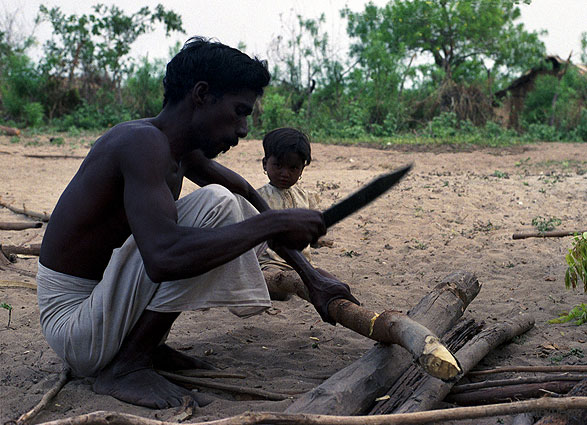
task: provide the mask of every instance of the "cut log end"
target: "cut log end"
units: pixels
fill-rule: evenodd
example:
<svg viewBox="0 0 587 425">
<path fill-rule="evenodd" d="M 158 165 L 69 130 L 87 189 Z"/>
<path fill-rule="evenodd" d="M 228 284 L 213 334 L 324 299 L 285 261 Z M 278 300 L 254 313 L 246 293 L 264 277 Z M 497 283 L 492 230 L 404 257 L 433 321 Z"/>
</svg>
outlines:
<svg viewBox="0 0 587 425">
<path fill-rule="evenodd" d="M 441 342 L 438 338 L 431 335 L 426 337 L 424 350 L 418 361 L 419 363 L 427 373 L 436 378 L 446 381 L 451 381 L 456 379 L 461 374 L 462 370 L 457 360 Z"/>
</svg>

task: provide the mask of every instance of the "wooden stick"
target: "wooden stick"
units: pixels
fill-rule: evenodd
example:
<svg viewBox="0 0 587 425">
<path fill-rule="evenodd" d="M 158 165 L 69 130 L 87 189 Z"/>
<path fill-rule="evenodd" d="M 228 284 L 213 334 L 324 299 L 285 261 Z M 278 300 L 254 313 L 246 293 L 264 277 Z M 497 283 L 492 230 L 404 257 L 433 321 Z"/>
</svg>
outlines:
<svg viewBox="0 0 587 425">
<path fill-rule="evenodd" d="M 522 239 L 536 237 L 544 238 L 551 237 L 561 237 L 572 236 L 576 234 L 581 234 L 587 231 L 587 230 L 579 231 L 572 231 L 558 230 L 556 231 L 536 232 L 532 232 L 514 233 L 512 237 L 514 240 L 518 239 Z"/>
<path fill-rule="evenodd" d="M 587 378 L 587 375 L 573 374 L 574 375 L 566 374 L 561 375 L 553 375 L 526 377 L 518 377 L 510 379 L 490 380 L 459 385 L 455 385 L 451 390 L 452 395 L 478 389 L 522 384 L 537 383 L 556 381 L 573 381 L 577 382 Z"/>
<path fill-rule="evenodd" d="M 248 376 L 244 374 L 229 372 L 198 369 L 187 369 L 183 370 L 178 370 L 174 372 L 179 375 L 191 377 L 206 378 L 219 378 L 246 379 Z"/>
<path fill-rule="evenodd" d="M 38 219 L 44 222 L 48 222 L 50 218 L 50 214 L 45 213 L 41 213 L 29 210 L 23 205 L 23 209 L 18 208 L 4 202 L 0 198 L 0 206 L 4 207 L 17 214 L 21 214 L 33 218 Z"/>
<path fill-rule="evenodd" d="M 473 419 L 496 416 L 511 415 L 531 411 L 582 409 L 587 409 L 587 397 L 551 398 L 541 398 L 541 399 L 509 403 L 505 404 L 446 409 L 405 414 L 365 416 L 358 417 L 303 414 L 270 413 L 262 412 L 246 412 L 240 415 L 218 420 L 194 423 L 190 425 L 247 425 L 264 424 L 287 425 L 374 425 L 417 424 L 434 423 L 443 421 Z M 39 425 L 177 425 L 177 423 L 156 420 L 123 413 L 104 411 L 99 411 L 88 414 L 47 422 Z"/>
<path fill-rule="evenodd" d="M 22 156 L 31 158 L 50 159 L 85 159 L 86 156 L 80 155 L 55 154 L 25 154 Z"/>
<path fill-rule="evenodd" d="M 397 345 L 390 346 L 378 344 L 358 360 L 336 373 L 317 387 L 302 396 L 285 410 L 289 413 L 314 413 L 344 415 L 356 415 L 364 412 L 371 407 L 374 399 L 383 395 L 412 363 L 411 356 L 401 347 Z M 408 316 L 437 334 L 442 335 L 454 326 L 463 313 L 468 304 L 473 300 L 480 290 L 480 285 L 474 274 L 465 272 L 456 272 L 447 276 L 409 312 Z"/>
<path fill-rule="evenodd" d="M 474 370 L 468 373 L 469 376 L 479 376 L 491 374 L 510 372 L 534 372 L 553 373 L 576 372 L 580 372 L 587 373 L 587 365 L 562 365 L 560 366 L 507 366 L 481 370 Z"/>
<path fill-rule="evenodd" d="M 40 252 L 41 244 L 40 243 L 36 244 L 33 244 L 21 246 L 13 245 L 0 245 L 0 250 L 7 256 L 11 254 L 18 255 L 18 254 L 25 255 L 39 256 Z"/>
<path fill-rule="evenodd" d="M 0 287 L 19 287 L 31 289 L 37 289 L 37 287 L 35 283 L 26 282 L 14 281 L 4 280 L 0 280 Z"/>
<path fill-rule="evenodd" d="M 571 390 L 576 383 L 572 381 L 550 381 L 552 382 L 537 383 L 506 386 L 502 388 L 487 388 L 456 394 L 448 394 L 444 401 L 464 406 L 493 403 L 508 402 L 506 401 L 534 398 L 542 396 L 547 392 L 554 392 L 560 394 L 564 394 Z"/>
<path fill-rule="evenodd" d="M 0 125 L 0 131 L 10 136 L 19 136 L 20 134 L 20 130 L 16 128 L 9 127 Z"/>
<path fill-rule="evenodd" d="M 19 418 L 16 422 L 17 425 L 23 425 L 27 423 L 35 417 L 41 410 L 45 408 L 48 404 L 59 392 L 66 384 L 70 378 L 71 370 L 69 367 L 65 366 L 60 374 L 58 382 L 43 396 L 40 402 L 29 411 L 19 417 Z"/>
<path fill-rule="evenodd" d="M 42 227 L 42 223 L 38 222 L 33 223 L 27 222 L 0 222 L 0 230 L 23 230 L 31 228 L 38 228 Z"/>
<path fill-rule="evenodd" d="M 298 394 L 301 392 L 295 392 L 291 394 L 279 393 L 233 385 L 220 383 L 209 380 L 184 376 L 173 373 L 158 370 L 157 372 L 163 376 L 171 380 L 188 384 L 198 387 L 204 387 L 226 391 L 234 393 L 247 394 L 269 400 L 278 401 L 284 400 L 292 397 L 292 395 Z"/>
</svg>

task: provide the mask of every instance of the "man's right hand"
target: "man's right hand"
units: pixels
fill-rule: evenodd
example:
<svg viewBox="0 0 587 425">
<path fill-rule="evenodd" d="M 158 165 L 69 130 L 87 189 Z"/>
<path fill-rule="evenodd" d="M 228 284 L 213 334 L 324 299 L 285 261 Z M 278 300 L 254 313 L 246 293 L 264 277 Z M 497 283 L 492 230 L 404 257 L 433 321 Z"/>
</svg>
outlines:
<svg viewBox="0 0 587 425">
<path fill-rule="evenodd" d="M 293 208 L 295 209 L 272 210 L 272 213 L 279 214 L 279 218 L 280 222 L 284 223 L 285 230 L 275 237 L 270 245 L 276 244 L 281 245 L 287 248 L 301 251 L 310 244 L 318 240 L 318 238 L 326 233 L 326 228 L 321 212 L 305 209 Z"/>
</svg>

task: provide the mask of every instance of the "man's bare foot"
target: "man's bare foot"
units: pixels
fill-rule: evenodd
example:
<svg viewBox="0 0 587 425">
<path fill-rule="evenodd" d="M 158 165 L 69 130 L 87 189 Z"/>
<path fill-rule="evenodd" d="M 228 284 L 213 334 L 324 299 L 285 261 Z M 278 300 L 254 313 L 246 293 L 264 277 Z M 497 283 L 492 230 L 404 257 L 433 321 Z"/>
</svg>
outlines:
<svg viewBox="0 0 587 425">
<path fill-rule="evenodd" d="M 171 372 L 171 371 L 191 369 L 199 369 L 212 370 L 217 369 L 211 364 L 198 358 L 186 355 L 172 348 L 165 344 L 161 344 L 154 350 L 153 359 L 154 368 L 157 369 Z"/>
<path fill-rule="evenodd" d="M 123 374 L 114 374 L 111 368 L 105 368 L 96 379 L 93 386 L 93 390 L 99 394 L 103 394 L 112 396 L 122 401 L 133 404 L 152 408 L 161 409 L 180 406 L 186 396 L 192 398 L 198 407 L 202 407 L 210 403 L 213 400 L 205 395 L 193 392 L 172 383 L 160 375 L 156 373 L 153 369 L 147 368 L 137 370 Z"/>
</svg>

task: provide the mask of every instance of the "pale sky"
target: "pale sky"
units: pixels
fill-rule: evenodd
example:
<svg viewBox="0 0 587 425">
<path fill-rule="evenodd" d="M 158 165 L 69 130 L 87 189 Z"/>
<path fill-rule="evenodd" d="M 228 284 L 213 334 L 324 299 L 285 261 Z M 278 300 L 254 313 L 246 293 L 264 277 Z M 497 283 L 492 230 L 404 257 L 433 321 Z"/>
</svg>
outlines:
<svg viewBox="0 0 587 425">
<path fill-rule="evenodd" d="M 101 3 L 108 5 L 115 4 L 130 14 L 145 6 L 153 8 L 160 3 L 182 15 L 186 35 L 173 33 L 170 38 L 165 38 L 163 31 L 141 36 L 133 45 L 132 56 L 138 57 L 147 55 L 151 58 L 168 58 L 169 47 L 194 35 L 213 37 L 224 43 L 236 47 L 240 41 L 246 43 L 246 52 L 267 59 L 270 42 L 283 31 L 279 16 L 291 17 L 298 13 L 305 18 L 316 18 L 323 12 L 326 16 L 325 27 L 334 45 L 346 46 L 345 21 L 339 17 L 339 12 L 346 4 L 354 11 L 363 10 L 367 1 L 355 0 L 151 0 L 44 0 L 0 0 L 0 15 L 19 9 L 22 21 L 21 28 L 33 28 L 32 22 L 41 3 L 50 8 L 57 5 L 66 14 L 91 13 L 91 5 Z M 549 35 L 542 38 L 549 54 L 557 54 L 565 59 L 573 50 L 573 59 L 579 62 L 580 34 L 587 30 L 587 0 L 534 0 L 531 5 L 521 5 L 522 21 L 529 30 L 547 29 Z M 50 26 L 45 24 L 35 29 L 35 35 L 41 45 L 50 35 Z M 372 0 L 378 6 L 385 5 L 386 0 Z"/>
</svg>

